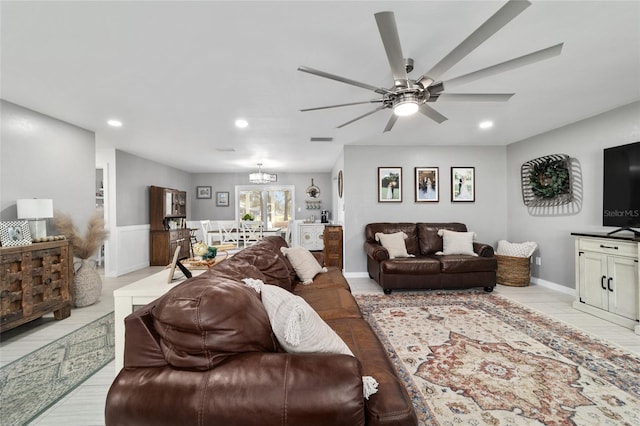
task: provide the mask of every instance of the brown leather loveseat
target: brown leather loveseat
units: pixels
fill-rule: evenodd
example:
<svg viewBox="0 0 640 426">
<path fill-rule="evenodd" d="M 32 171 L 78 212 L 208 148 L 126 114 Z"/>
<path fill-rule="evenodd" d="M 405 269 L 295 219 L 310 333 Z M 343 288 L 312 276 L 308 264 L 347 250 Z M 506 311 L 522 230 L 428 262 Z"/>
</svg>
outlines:
<svg viewBox="0 0 640 426">
<path fill-rule="evenodd" d="M 106 425 L 174 425 L 241 426 L 298 425 L 303 426 L 416 425 L 417 421 L 411 400 L 388 357 L 385 349 L 361 313 L 340 270 L 334 267 L 316 276 L 312 284 L 303 285 L 295 279 L 295 271 L 279 249 L 287 244 L 281 237 L 268 237 L 257 244 L 245 249 L 201 275 L 179 284 L 162 297 L 126 317 L 124 366 L 108 391 L 105 412 Z M 343 340 L 355 356 L 327 353 L 298 354 L 285 352 L 276 340 L 260 295 L 241 280 L 246 278 L 259 279 L 286 289 L 302 297 Z M 371 376 L 378 381 L 378 391 L 367 399 L 363 397 L 363 376 Z"/>
<path fill-rule="evenodd" d="M 446 289 L 484 287 L 485 291 L 491 292 L 495 286 L 496 280 L 497 260 L 494 255 L 493 247 L 487 244 L 472 242 L 472 249 L 475 255 L 463 254 L 435 254 L 443 251 L 443 237 L 438 235 L 438 231 L 443 230 L 458 232 L 467 232 L 467 226 L 461 223 L 371 223 L 366 225 L 364 249 L 367 257 L 367 267 L 369 276 L 381 286 L 387 295 L 394 289 Z M 405 240 L 406 252 L 412 257 L 390 258 L 389 253 L 376 239 L 376 233 L 391 234 L 403 232 L 408 236 Z"/>
</svg>

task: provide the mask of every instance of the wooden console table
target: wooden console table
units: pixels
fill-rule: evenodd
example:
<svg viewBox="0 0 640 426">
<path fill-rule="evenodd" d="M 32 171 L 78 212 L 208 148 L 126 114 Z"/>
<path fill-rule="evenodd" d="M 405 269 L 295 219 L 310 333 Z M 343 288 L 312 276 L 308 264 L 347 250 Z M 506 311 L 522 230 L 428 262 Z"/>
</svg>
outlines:
<svg viewBox="0 0 640 426">
<path fill-rule="evenodd" d="M 60 320 L 70 316 L 71 308 L 71 298 L 69 288 L 73 273 L 72 254 L 68 240 L 40 243 L 22 246 L 0 248 L 0 308 L 1 312 L 0 333 L 38 318 L 50 312 L 54 313 L 55 319 Z"/>
</svg>

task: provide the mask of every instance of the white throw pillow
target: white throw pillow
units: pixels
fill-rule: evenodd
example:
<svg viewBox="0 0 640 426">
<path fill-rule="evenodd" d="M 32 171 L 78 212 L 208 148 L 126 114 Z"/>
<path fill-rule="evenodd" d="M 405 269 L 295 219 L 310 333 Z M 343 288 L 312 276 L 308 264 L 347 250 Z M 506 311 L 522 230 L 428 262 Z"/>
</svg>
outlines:
<svg viewBox="0 0 640 426">
<path fill-rule="evenodd" d="M 281 247 L 281 251 L 290 261 L 298 277 L 302 280 L 303 284 L 310 284 L 313 282 L 313 278 L 319 273 L 327 272 L 327 269 L 321 266 L 311 252 L 305 248 L 297 246 L 298 247 Z"/>
<path fill-rule="evenodd" d="M 304 299 L 277 286 L 265 284 L 262 288 L 262 301 L 269 316 L 274 333 L 280 344 L 287 352 L 296 353 L 315 353 L 319 352 L 348 354 L 354 356 L 344 342 L 322 319 Z"/>
<path fill-rule="evenodd" d="M 501 255 L 515 257 L 522 257 L 529 258 L 533 254 L 537 247 L 537 243 L 533 242 L 513 243 L 509 242 L 505 240 L 499 240 L 496 254 Z"/>
<path fill-rule="evenodd" d="M 438 230 L 438 235 L 443 238 L 443 251 L 434 253 L 437 255 L 445 255 L 458 254 L 474 256 L 478 256 L 479 255 L 473 251 L 473 241 L 475 238 L 475 232 L 457 232 L 444 229 Z"/>
<path fill-rule="evenodd" d="M 289 353 L 333 353 L 354 356 L 346 344 L 322 319 L 305 300 L 278 286 L 265 284 L 261 280 L 246 278 L 242 280 L 247 285 L 262 294 L 261 299 L 270 320 L 272 329 L 280 345 Z M 363 376 L 363 392 L 366 399 L 371 395 L 377 392 L 378 384 L 372 376 Z"/>
<path fill-rule="evenodd" d="M 380 242 L 383 247 L 388 251 L 390 259 L 396 258 L 413 257 L 408 254 L 404 240 L 409 237 L 403 232 L 397 232 L 389 234 L 381 233 L 376 233 L 375 236 L 376 241 Z"/>
</svg>

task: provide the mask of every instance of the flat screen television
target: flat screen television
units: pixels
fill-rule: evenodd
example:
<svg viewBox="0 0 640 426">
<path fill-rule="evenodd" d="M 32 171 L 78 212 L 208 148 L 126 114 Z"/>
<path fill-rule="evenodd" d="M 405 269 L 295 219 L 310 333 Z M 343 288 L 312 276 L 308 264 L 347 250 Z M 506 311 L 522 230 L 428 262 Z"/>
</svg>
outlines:
<svg viewBox="0 0 640 426">
<path fill-rule="evenodd" d="M 604 149 L 604 164 L 603 175 L 604 179 L 603 192 L 603 226 L 618 227 L 611 234 L 624 230 L 632 231 L 636 236 L 640 236 L 640 232 L 631 228 L 640 228 L 640 141 L 630 144 Z"/>
</svg>

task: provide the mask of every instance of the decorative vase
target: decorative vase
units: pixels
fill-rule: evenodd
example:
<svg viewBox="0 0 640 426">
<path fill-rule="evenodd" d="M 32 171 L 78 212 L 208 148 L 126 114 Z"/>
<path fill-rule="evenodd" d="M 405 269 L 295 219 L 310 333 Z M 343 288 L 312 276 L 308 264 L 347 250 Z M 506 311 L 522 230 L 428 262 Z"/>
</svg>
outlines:
<svg viewBox="0 0 640 426">
<path fill-rule="evenodd" d="M 102 289 L 102 281 L 96 269 L 95 261 L 88 259 L 81 259 L 81 264 L 75 273 L 73 284 L 71 290 L 72 299 L 75 307 L 83 307 L 91 305 L 97 302 L 100 297 Z"/>
</svg>

